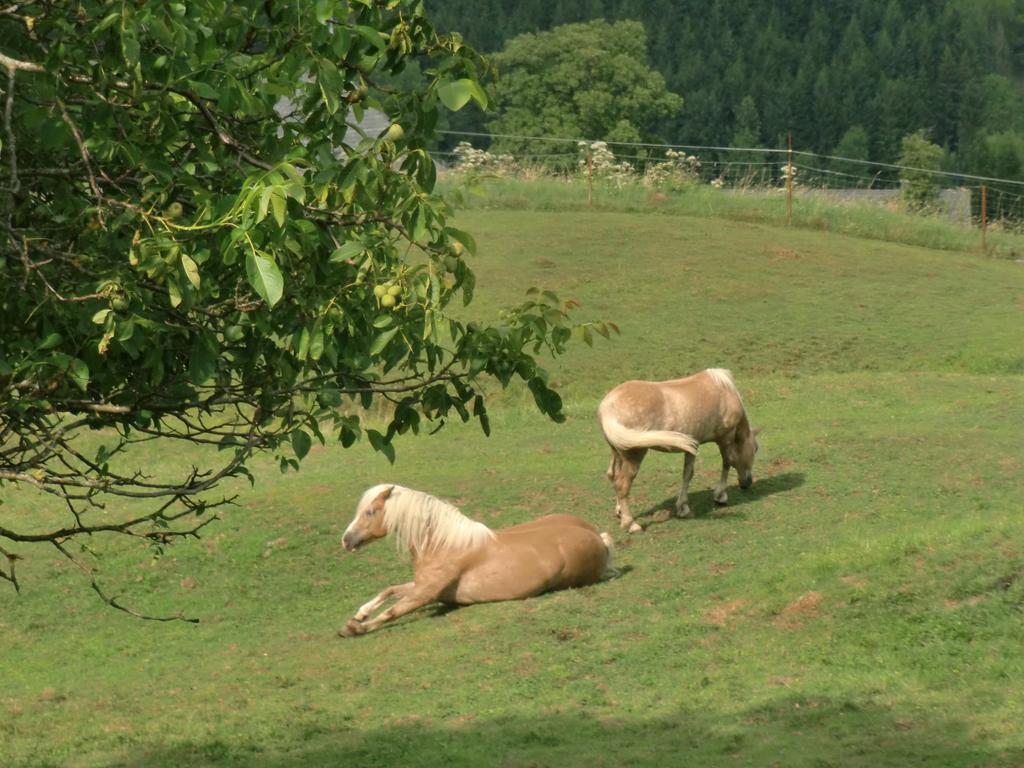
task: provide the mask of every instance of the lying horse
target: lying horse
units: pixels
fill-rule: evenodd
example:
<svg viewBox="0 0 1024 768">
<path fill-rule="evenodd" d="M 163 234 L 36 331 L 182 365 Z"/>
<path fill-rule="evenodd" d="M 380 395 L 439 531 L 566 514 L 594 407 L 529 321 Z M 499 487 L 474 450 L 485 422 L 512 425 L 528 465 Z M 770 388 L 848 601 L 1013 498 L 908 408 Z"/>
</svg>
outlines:
<svg viewBox="0 0 1024 768">
<path fill-rule="evenodd" d="M 730 467 L 736 467 L 740 488 L 747 489 L 752 483 L 752 467 L 758 447 L 756 436 L 759 431 L 751 429 L 740 397 L 730 372 L 724 369 L 709 369 L 685 378 L 661 382 L 629 381 L 617 386 L 604 397 L 598 408 L 599 424 L 613 452 L 607 474 L 616 491 L 616 511 L 622 527 L 634 533 L 643 530 L 632 518 L 627 500 L 634 479 L 648 449 L 669 452 L 685 452 L 682 486 L 675 507 L 677 516 L 686 517 L 692 514 L 688 504 L 688 486 L 693 474 L 698 445 L 708 442 L 717 442 L 722 458 L 721 478 L 713 494 L 717 504 L 727 504 L 726 484 Z"/>
<path fill-rule="evenodd" d="M 364 634 L 419 607 L 436 602 L 457 605 L 528 598 L 548 591 L 584 586 L 616 574 L 611 565 L 614 544 L 608 533 L 599 533 L 587 522 L 571 515 L 552 515 L 509 528 L 493 530 L 464 516 L 456 507 L 425 493 L 395 485 L 374 485 L 363 494 L 354 517 L 342 538 L 344 548 L 352 552 L 363 544 L 393 533 L 399 549 L 407 549 L 413 557 L 414 581 L 388 587 L 362 606 L 338 633 L 343 637 Z M 371 614 L 393 597 L 397 602 L 370 620 Z"/>
</svg>

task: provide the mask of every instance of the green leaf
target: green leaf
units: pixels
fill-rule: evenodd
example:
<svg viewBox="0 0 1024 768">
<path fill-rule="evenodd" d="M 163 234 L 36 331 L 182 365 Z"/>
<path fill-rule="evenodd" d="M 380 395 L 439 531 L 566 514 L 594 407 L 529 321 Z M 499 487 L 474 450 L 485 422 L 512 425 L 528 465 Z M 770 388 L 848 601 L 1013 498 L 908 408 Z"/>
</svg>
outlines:
<svg viewBox="0 0 1024 768">
<path fill-rule="evenodd" d="M 51 333 L 38 345 L 37 350 L 48 350 L 56 347 L 63 341 L 63 337 L 58 333 Z"/>
<path fill-rule="evenodd" d="M 257 212 L 256 222 L 258 223 L 264 220 L 267 214 L 271 196 L 274 191 L 274 187 L 266 187 L 261 191 Z"/>
<path fill-rule="evenodd" d="M 377 355 L 382 351 L 395 336 L 398 332 L 400 328 L 396 327 L 384 331 L 375 338 L 371 344 L 369 351 L 371 355 Z"/>
<path fill-rule="evenodd" d="M 334 251 L 330 258 L 330 262 L 343 262 L 361 253 L 365 250 L 365 246 L 363 242 L 359 240 L 353 240 L 346 243 Z"/>
<path fill-rule="evenodd" d="M 423 205 L 417 205 L 413 210 L 410 223 L 410 239 L 414 242 L 421 240 L 426 230 L 426 217 Z"/>
<path fill-rule="evenodd" d="M 78 358 L 75 358 L 70 361 L 69 375 L 73 382 L 84 392 L 87 388 L 90 377 L 89 369 L 86 363 Z"/>
<path fill-rule="evenodd" d="M 360 25 L 356 25 L 355 30 L 360 36 L 374 47 L 382 51 L 387 47 L 387 38 L 381 34 L 378 30 L 368 26 Z"/>
<path fill-rule="evenodd" d="M 259 252 L 250 252 L 246 258 L 246 272 L 249 283 L 261 298 L 271 307 L 275 306 L 283 295 L 284 279 L 274 260 L 267 255 Z"/>
<path fill-rule="evenodd" d="M 111 27 L 115 23 L 121 19 L 122 13 L 120 10 L 107 15 L 93 29 L 94 34 L 98 34 Z"/>
<path fill-rule="evenodd" d="M 312 444 L 312 438 L 304 431 L 300 429 L 296 429 L 290 433 L 292 447 L 295 454 L 301 461 L 310 451 Z"/>
<path fill-rule="evenodd" d="M 274 188 L 271 197 L 271 201 L 274 217 L 279 226 L 284 226 L 286 220 L 287 208 L 287 199 L 279 188 Z"/>
<path fill-rule="evenodd" d="M 308 352 L 310 337 L 309 329 L 304 327 L 299 334 L 299 340 L 295 354 L 299 360 L 305 360 Z"/>
<path fill-rule="evenodd" d="M 330 386 L 323 386 L 317 393 L 317 401 L 322 407 L 329 408 L 336 408 L 340 406 L 342 402 L 342 397 L 340 391 L 336 387 Z"/>
<path fill-rule="evenodd" d="M 309 358 L 314 361 L 319 361 L 323 354 L 325 341 L 323 332 L 318 322 L 314 329 L 310 340 L 309 349 Z"/>
<path fill-rule="evenodd" d="M 188 280 L 196 289 L 200 288 L 200 276 L 197 264 L 191 257 L 186 254 L 181 254 L 181 261 L 182 267 Z"/>
<path fill-rule="evenodd" d="M 337 112 L 340 105 L 340 97 L 344 89 L 344 82 L 335 65 L 326 58 L 319 62 L 317 81 L 328 113 L 333 115 Z"/>
<path fill-rule="evenodd" d="M 462 230 L 452 227 L 445 227 L 444 231 L 446 235 L 462 244 L 469 253 L 475 255 L 477 250 L 476 242 L 472 235 Z"/>
<path fill-rule="evenodd" d="M 473 91 L 470 85 L 475 85 L 472 80 L 464 79 L 444 82 L 438 87 L 438 95 L 446 107 L 453 111 L 459 111 L 473 96 Z"/>
<path fill-rule="evenodd" d="M 370 429 L 365 431 L 374 450 L 384 453 L 390 463 L 394 463 L 395 457 L 395 450 L 390 441 L 385 438 L 385 436 L 376 430 Z"/>
<path fill-rule="evenodd" d="M 332 18 L 335 4 L 334 0 L 317 0 L 315 4 L 315 15 L 316 19 L 319 24 L 324 24 L 328 19 Z"/>
<path fill-rule="evenodd" d="M 207 337 L 203 335 L 196 338 L 191 351 L 189 362 L 189 377 L 192 383 L 196 385 L 204 384 L 216 373 L 218 357 L 216 348 L 208 342 Z"/>
<path fill-rule="evenodd" d="M 168 279 L 167 284 L 170 304 L 172 308 L 176 308 L 181 304 L 183 299 L 180 288 L 176 279 Z"/>
</svg>

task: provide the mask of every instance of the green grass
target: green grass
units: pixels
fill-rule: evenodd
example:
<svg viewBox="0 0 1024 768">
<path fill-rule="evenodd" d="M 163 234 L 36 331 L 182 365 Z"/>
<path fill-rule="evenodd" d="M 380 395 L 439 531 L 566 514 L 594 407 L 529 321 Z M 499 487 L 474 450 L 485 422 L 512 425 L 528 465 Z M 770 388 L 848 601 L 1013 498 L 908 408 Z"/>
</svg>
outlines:
<svg viewBox="0 0 1024 768">
<path fill-rule="evenodd" d="M 767 190 L 755 188 L 737 191 L 721 191 L 707 185 L 695 186 L 683 192 L 657 193 L 638 184 L 627 184 L 619 187 L 606 183 L 594 183 L 590 204 L 586 183 L 580 179 L 492 177 L 470 184 L 464 195 L 464 204 L 479 209 L 545 211 L 595 211 L 680 215 L 784 226 L 787 222 L 786 196 L 783 189 Z M 939 215 L 910 214 L 896 207 L 853 201 L 845 203 L 823 198 L 801 195 L 799 188 L 794 195 L 791 224 L 798 228 L 824 231 L 936 249 L 982 252 L 980 229 L 951 222 Z M 991 221 L 985 245 L 989 256 L 1014 259 L 1024 258 L 1024 234 Z M 453 189 L 464 189 L 455 177 L 447 183 Z"/>
<path fill-rule="evenodd" d="M 478 314 L 489 316 L 536 284 L 583 301 L 579 316 L 616 320 L 623 337 L 577 348 L 548 367 L 568 406 L 565 425 L 544 421 L 521 389 L 495 393 L 491 439 L 469 424 L 401 442 L 394 468 L 364 445 L 315 449 L 298 474 L 280 475 L 270 461 L 260 461 L 256 489 L 240 486 L 241 503 L 199 543 L 175 547 L 155 562 L 144 551 L 119 549 L 101 562 L 106 586 L 137 607 L 199 616 L 199 625 L 141 623 L 101 605 L 57 553 L 38 552 L 22 564 L 23 596 L 0 590 L 0 737 L 6 766 L 307 766 L 312 765 L 535 766 L 1014 766 L 1023 763 L 1024 522 L 1020 518 L 1024 392 L 1024 265 L 962 253 L 719 218 L 608 212 L 480 209 L 461 214 L 458 225 L 478 235 Z M 341 641 L 333 633 L 356 608 L 384 585 L 406 580 L 410 565 L 383 542 L 350 556 L 338 544 L 362 489 L 388 479 L 448 497 L 490 525 L 503 526 L 555 511 L 576 513 L 615 533 L 622 578 L 586 589 L 447 612 L 423 610 L 365 638 Z M 639 537 L 615 530 L 604 446 L 593 413 L 602 394 L 621 379 L 679 375 L 712 365 L 732 367 L 755 426 L 765 427 L 753 488 L 745 493 L 730 485 L 731 506 L 715 511 L 709 494 L 717 473 L 714 447 L 702 451 L 690 494 L 697 519 L 653 524 Z M 682 461 L 652 454 L 634 485 L 633 506 L 646 520 L 675 499 Z M 6 490 L 0 521 L 36 510 L 38 496 Z M 192 457 L 153 450 L 144 463 L 170 468 Z"/>
</svg>

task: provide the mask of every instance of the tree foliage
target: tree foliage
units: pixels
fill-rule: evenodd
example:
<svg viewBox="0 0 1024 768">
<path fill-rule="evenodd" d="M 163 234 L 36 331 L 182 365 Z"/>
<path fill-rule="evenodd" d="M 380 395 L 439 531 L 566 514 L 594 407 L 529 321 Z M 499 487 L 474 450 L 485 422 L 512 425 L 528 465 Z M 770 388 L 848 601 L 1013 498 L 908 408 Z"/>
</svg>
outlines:
<svg viewBox="0 0 1024 768">
<path fill-rule="evenodd" d="M 159 546 L 202 529 L 224 500 L 209 494 L 222 479 L 247 474 L 246 461 L 258 450 L 276 450 L 283 468 L 296 467 L 314 442 L 336 437 L 346 447 L 362 437 L 392 458 L 394 435 L 456 417 L 489 426 L 482 388 L 488 380 L 526 382 L 542 412 L 559 420 L 562 406 L 534 357 L 545 350 L 560 353 L 570 335 L 566 305 L 550 294 L 536 294 L 491 325 L 462 320 L 456 299 L 472 300 L 474 238 L 449 225 L 449 206 L 435 191 L 435 167 L 425 149 L 441 110 L 486 103 L 487 64 L 457 37 L 438 36 L 425 17 L 421 0 L 325 0 L 292 4 L 273 0 L 116 3 L 86 0 L 70 5 L 27 1 L 0 9 L 0 65 L 4 107 L 0 175 L 0 484 L 35 487 L 65 511 L 60 521 L 23 495 L 0 509 L 0 552 L 9 558 L 0 575 L 17 584 L 16 561 L 28 543 L 45 543 L 72 557 L 71 539 L 122 532 Z M 155 438 L 217 447 L 220 464 L 182 470 L 178 477 L 152 477 L 132 463 L 132 448 Z M 362 135 L 356 124 L 369 106 L 389 114 L 391 125 L 381 136 Z M 426 83 L 413 91 L 388 86 L 412 60 L 422 63 Z M 385 400 L 389 417 L 376 426 L 360 419 L 360 409 Z M 103 507 L 113 497 L 122 499 L 115 515 Z"/>
<path fill-rule="evenodd" d="M 901 195 L 906 205 L 913 210 L 926 210 L 936 203 L 938 195 L 938 186 L 935 174 L 930 172 L 939 170 L 943 154 L 942 148 L 930 141 L 926 132 L 922 130 L 905 137 L 902 142 L 902 152 L 898 162 L 904 167 L 901 172 Z"/>
<path fill-rule="evenodd" d="M 663 76 L 647 65 L 646 34 L 641 23 L 627 21 L 610 24 L 600 20 L 582 24 L 567 24 L 543 33 L 521 35 L 511 40 L 493 59 L 499 73 L 495 94 L 497 116 L 487 124 L 492 133 L 627 142 L 654 139 L 655 124 L 680 110 L 683 99 L 667 90 Z M 538 146 L 509 139 L 496 142 L 496 150 L 521 155 L 537 154 Z M 564 153 L 568 145 L 551 145 L 551 154 Z"/>
<path fill-rule="evenodd" d="M 791 131 L 796 148 L 833 155 L 845 132 L 858 124 L 868 132 L 870 159 L 893 163 L 900 155 L 902 137 L 922 128 L 930 131 L 934 141 L 948 150 L 955 168 L 970 169 L 970 152 L 984 135 L 1012 130 L 1024 136 L 1024 0 L 952 0 L 944 3 L 919 0 L 864 0 L 842 4 L 829 0 L 747 0 L 569 0 L 508 3 L 503 0 L 434 0 L 430 7 L 441 28 L 456 28 L 483 51 L 499 51 L 515 36 L 550 29 L 558 25 L 601 18 L 611 21 L 637 20 L 647 29 L 648 49 L 639 60 L 664 75 L 668 90 L 685 95 L 683 109 L 660 117 L 648 128 L 673 143 L 722 146 L 740 132 L 749 110 L 741 106 L 749 97 L 759 116 L 763 145 L 783 148 Z"/>
</svg>

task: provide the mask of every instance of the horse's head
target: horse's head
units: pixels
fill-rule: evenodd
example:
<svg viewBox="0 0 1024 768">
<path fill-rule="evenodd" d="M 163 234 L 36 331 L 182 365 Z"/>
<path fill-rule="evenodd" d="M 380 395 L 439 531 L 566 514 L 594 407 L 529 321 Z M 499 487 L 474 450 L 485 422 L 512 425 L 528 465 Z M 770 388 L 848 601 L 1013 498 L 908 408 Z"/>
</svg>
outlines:
<svg viewBox="0 0 1024 768">
<path fill-rule="evenodd" d="M 343 536 L 342 541 L 344 548 L 349 551 L 354 551 L 363 544 L 384 537 L 387 533 L 384 517 L 385 505 L 394 489 L 393 485 L 378 487 L 382 489 L 376 494 L 368 492 L 362 498 L 353 519 L 347 528 Z"/>
<path fill-rule="evenodd" d="M 745 429 L 737 429 L 734 440 L 729 449 L 728 459 L 730 464 L 736 468 L 740 489 L 747 490 L 753 483 L 752 470 L 756 454 L 759 448 L 757 436 L 761 429 L 751 429 L 747 425 Z"/>
</svg>

